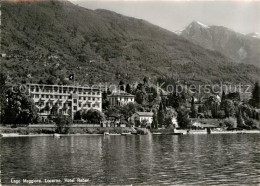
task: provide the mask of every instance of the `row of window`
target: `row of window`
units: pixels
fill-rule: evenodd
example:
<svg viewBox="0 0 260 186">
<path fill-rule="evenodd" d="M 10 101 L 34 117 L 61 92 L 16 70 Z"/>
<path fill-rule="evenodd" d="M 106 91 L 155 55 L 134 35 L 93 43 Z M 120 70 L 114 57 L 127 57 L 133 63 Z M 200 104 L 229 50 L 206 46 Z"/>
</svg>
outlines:
<svg viewBox="0 0 260 186">
<path fill-rule="evenodd" d="M 89 107 L 87 108 L 94 107 L 99 107 L 99 104 L 98 103 L 94 104 L 92 104 L 92 107 L 90 103 L 86 104 L 79 103 L 78 105 L 80 107 L 84 106 L 82 107 Z M 61 108 L 62 104 L 63 103 L 54 103 L 56 104 L 52 103 L 46 103 L 46 106 L 55 106 L 53 105 L 60 106 Z M 72 104 L 70 103 L 65 103 L 64 102 L 63 107 L 71 107 Z M 41 102 L 37 102 L 36 105 L 42 106 L 45 105 Z M 77 107 L 77 106 L 73 106 L 76 107 Z"/>
<path fill-rule="evenodd" d="M 101 93 L 99 92 L 83 92 L 79 91 L 63 90 L 41 90 L 41 92 L 46 93 L 58 93 L 69 94 L 74 93 L 86 95 L 101 95 Z M 36 89 L 38 88 L 34 89 L 33 88 L 29 90 L 32 92 L 40 92 L 40 89 Z"/>
<path fill-rule="evenodd" d="M 36 94 L 31 96 L 33 98 L 48 98 L 63 99 L 72 99 L 72 97 L 70 96 L 52 95 L 40 95 Z M 81 96 L 80 95 L 79 100 L 91 100 L 96 101 L 94 100 L 100 101 L 100 98 L 90 97 L 85 97 Z"/>
<path fill-rule="evenodd" d="M 134 98 L 109 98 L 112 102 L 114 100 L 115 101 L 119 100 L 120 101 L 124 100 L 125 101 L 129 101 L 133 102 L 134 100 Z"/>
</svg>

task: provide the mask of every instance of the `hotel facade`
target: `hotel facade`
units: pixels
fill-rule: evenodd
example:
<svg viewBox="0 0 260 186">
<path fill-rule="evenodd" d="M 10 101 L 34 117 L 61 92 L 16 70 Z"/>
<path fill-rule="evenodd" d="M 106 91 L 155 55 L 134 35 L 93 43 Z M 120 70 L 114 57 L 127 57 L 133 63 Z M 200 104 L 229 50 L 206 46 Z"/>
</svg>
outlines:
<svg viewBox="0 0 260 186">
<path fill-rule="evenodd" d="M 69 115 L 73 118 L 74 114 L 78 111 L 83 110 L 96 109 L 102 112 L 102 92 L 97 88 L 84 87 L 76 86 L 54 85 L 36 84 L 27 84 L 28 91 L 29 95 L 34 101 L 36 106 L 39 110 L 39 114 L 41 117 L 46 118 L 50 115 L 57 114 Z"/>
</svg>

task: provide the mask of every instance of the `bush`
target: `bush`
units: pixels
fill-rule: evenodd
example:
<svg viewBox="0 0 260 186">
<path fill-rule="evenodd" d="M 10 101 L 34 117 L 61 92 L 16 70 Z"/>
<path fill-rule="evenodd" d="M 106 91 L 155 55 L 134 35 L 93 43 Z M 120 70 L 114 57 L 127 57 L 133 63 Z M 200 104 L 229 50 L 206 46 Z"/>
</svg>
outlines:
<svg viewBox="0 0 260 186">
<path fill-rule="evenodd" d="M 54 120 L 56 124 L 56 132 L 62 134 L 67 134 L 69 131 L 70 127 L 72 123 L 72 119 L 68 116 L 61 115 L 57 115 Z"/>
<path fill-rule="evenodd" d="M 225 112 L 223 111 L 218 111 L 216 114 L 216 116 L 218 119 L 222 119 L 225 118 Z"/>
<path fill-rule="evenodd" d="M 224 125 L 231 129 L 233 128 L 237 128 L 237 122 L 236 118 L 230 117 L 228 119 L 227 117 L 224 121 Z"/>
<path fill-rule="evenodd" d="M 256 120 L 252 119 L 247 119 L 246 121 L 245 119 L 245 124 L 251 128 L 256 129 L 260 129 L 260 122 Z"/>
</svg>

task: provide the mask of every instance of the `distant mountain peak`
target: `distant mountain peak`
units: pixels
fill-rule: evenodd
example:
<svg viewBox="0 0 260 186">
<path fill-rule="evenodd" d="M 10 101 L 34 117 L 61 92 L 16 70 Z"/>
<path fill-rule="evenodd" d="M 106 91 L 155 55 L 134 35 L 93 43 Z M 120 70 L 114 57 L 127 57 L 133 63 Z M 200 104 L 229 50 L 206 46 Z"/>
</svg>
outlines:
<svg viewBox="0 0 260 186">
<path fill-rule="evenodd" d="M 211 27 L 201 22 L 197 21 L 192 21 L 189 25 L 183 28 L 173 32 L 176 33 L 174 34 L 181 35 L 185 30 L 188 31 L 186 30 L 196 29 L 200 29 L 202 28 L 207 29 Z"/>
<path fill-rule="evenodd" d="M 194 21 L 187 27 L 199 26 L 205 28 L 211 28 L 209 26 L 205 24 L 198 21 Z"/>
<path fill-rule="evenodd" d="M 182 36 L 195 44 L 199 45 L 204 48 L 215 51 L 217 51 L 230 58 L 237 62 L 241 62 L 254 65 L 259 66 L 260 62 L 259 54 L 260 44 L 259 40 L 260 38 L 260 34 L 258 33 L 244 34 L 222 26 L 209 26 L 197 21 L 194 21 L 178 34 Z"/>
</svg>

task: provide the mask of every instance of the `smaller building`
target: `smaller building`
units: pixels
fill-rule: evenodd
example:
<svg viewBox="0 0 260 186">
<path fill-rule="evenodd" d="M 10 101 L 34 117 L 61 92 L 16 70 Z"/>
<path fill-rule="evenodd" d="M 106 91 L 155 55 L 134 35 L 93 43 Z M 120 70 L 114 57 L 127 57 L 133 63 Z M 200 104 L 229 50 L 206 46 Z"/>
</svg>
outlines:
<svg viewBox="0 0 260 186">
<path fill-rule="evenodd" d="M 109 102 L 111 106 L 121 106 L 125 105 L 129 103 L 134 103 L 135 101 L 135 96 L 131 94 L 127 93 L 123 91 L 114 91 L 116 92 L 112 92 L 112 94 L 107 96 Z"/>
<path fill-rule="evenodd" d="M 151 124 L 153 120 L 153 112 L 137 112 L 135 113 L 137 117 L 137 118 L 140 122 L 141 124 L 143 121 L 147 121 L 148 124 Z"/>
</svg>

